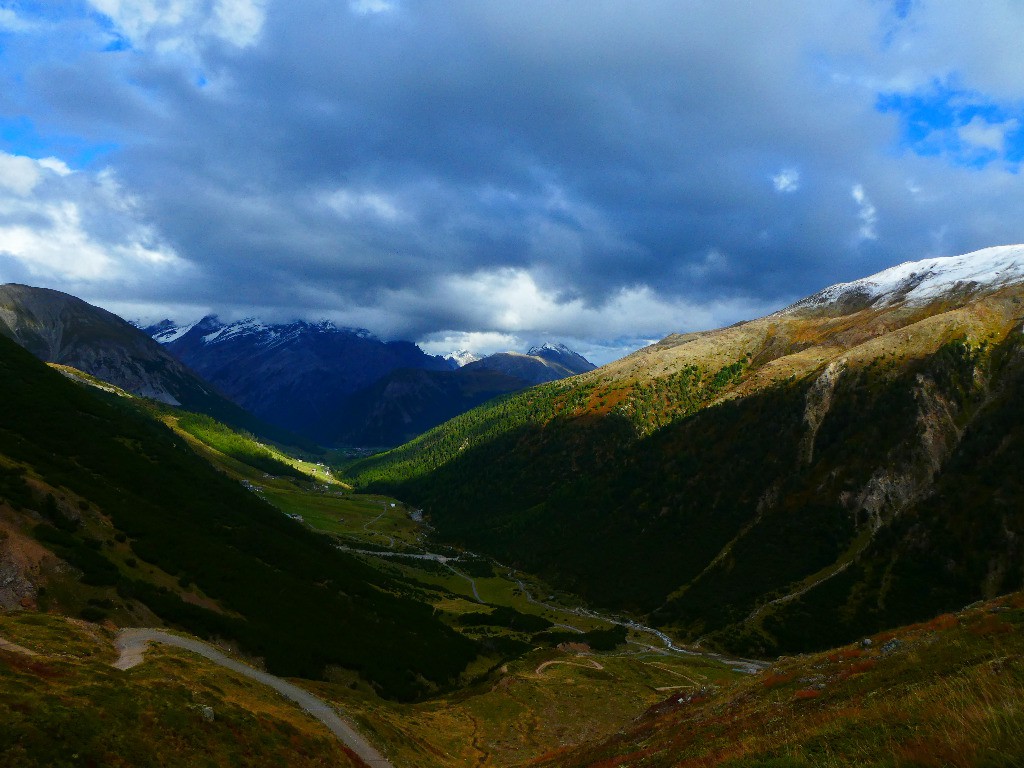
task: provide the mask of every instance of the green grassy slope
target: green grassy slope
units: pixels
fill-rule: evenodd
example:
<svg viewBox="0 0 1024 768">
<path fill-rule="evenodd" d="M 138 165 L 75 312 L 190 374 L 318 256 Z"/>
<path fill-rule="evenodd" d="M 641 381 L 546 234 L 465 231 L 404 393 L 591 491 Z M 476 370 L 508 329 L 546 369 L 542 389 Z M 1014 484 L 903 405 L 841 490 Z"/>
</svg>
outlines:
<svg viewBox="0 0 1024 768">
<path fill-rule="evenodd" d="M 265 658 L 268 669 L 281 674 L 316 677 L 330 664 L 354 669 L 388 695 L 411 698 L 452 683 L 476 654 L 475 645 L 433 618 L 430 608 L 402 595 L 404 586 L 338 551 L 330 542 L 287 517 L 206 463 L 166 428 L 119 397 L 102 397 L 70 382 L 6 339 L 0 339 L 0 455 L 33 478 L 40 478 L 63 497 L 76 498 L 101 515 L 107 527 L 84 527 L 59 506 L 54 512 L 16 470 L 8 476 L 4 498 L 44 519 L 33 530 L 37 539 L 83 572 L 83 582 L 116 591 L 111 600 L 138 600 L 163 619 L 202 636 L 217 635 L 237 639 L 248 653 Z M 218 604 L 220 611 L 185 602 L 147 576 L 155 569 L 174 576 L 182 586 L 192 584 Z M 129 546 L 135 568 L 116 552 L 119 546 Z"/>
</svg>

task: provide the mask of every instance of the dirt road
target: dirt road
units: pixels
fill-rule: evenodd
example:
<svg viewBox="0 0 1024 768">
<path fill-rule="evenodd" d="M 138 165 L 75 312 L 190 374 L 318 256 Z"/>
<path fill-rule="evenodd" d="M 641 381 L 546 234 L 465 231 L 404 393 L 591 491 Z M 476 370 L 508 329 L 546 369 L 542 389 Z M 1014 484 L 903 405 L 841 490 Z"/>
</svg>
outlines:
<svg viewBox="0 0 1024 768">
<path fill-rule="evenodd" d="M 347 723 L 341 719 L 330 705 L 307 691 L 280 678 L 250 667 L 227 656 L 212 646 L 200 641 L 182 637 L 157 629 L 128 628 L 121 631 L 115 641 L 120 655 L 114 665 L 118 669 L 127 670 L 142 663 L 149 643 L 163 643 L 193 652 L 221 666 L 271 687 L 322 722 L 330 731 L 372 768 L 393 768 L 392 764 L 383 757 L 373 746 Z"/>
<path fill-rule="evenodd" d="M 4 650 L 29 656 L 35 656 L 38 654 L 34 651 L 9 641 L 4 638 L 0 637 L 0 650 Z"/>
</svg>

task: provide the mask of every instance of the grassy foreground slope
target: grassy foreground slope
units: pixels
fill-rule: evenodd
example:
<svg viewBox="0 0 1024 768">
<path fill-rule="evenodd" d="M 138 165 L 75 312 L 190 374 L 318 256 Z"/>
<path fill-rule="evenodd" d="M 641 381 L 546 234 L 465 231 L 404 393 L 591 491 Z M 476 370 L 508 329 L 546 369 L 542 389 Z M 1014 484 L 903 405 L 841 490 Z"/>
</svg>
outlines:
<svg viewBox="0 0 1024 768">
<path fill-rule="evenodd" d="M 598 745 L 548 755 L 530 765 L 557 768 L 629 766 L 725 768 L 814 768 L 942 766 L 949 768 L 1024 765 L 1024 721 L 1019 710 L 1024 690 L 1024 596 L 1017 593 L 958 613 L 941 615 L 928 622 L 873 636 L 868 641 L 813 655 L 784 659 L 759 676 L 728 685 L 671 695 L 614 737 Z"/>
<path fill-rule="evenodd" d="M 671 338 L 603 369 L 487 404 L 394 451 L 355 464 L 349 472 L 355 482 L 423 506 L 441 534 L 582 594 L 593 601 L 642 613 L 690 638 L 748 655 L 824 649 L 855 636 L 923 618 L 975 599 L 1021 588 L 1024 486 L 1024 420 L 1018 395 L 1024 385 L 1024 290 L 1017 286 L 962 299 L 945 298 L 927 306 L 802 308 L 713 332 Z"/>
<path fill-rule="evenodd" d="M 133 614 L 129 607 L 143 605 L 149 614 L 135 612 L 137 622 L 153 615 L 203 637 L 218 636 L 236 640 L 247 653 L 264 659 L 270 672 L 317 678 L 330 664 L 352 669 L 386 695 L 409 699 L 455 683 L 476 653 L 475 645 L 437 620 L 429 607 L 405 595 L 406 586 L 338 551 L 328 539 L 306 529 L 209 465 L 163 425 L 116 396 L 103 398 L 69 381 L 6 339 L 0 339 L 0 494 L 5 527 L 28 548 L 32 539 L 72 567 L 51 564 L 48 573 L 25 571 L 42 588 L 36 592 L 40 603 L 62 611 L 85 605 L 89 618 L 101 618 L 107 611 L 124 623 Z"/>
<path fill-rule="evenodd" d="M 109 632 L 91 623 L 34 613 L 0 614 L 0 637 L 32 651 L 35 655 L 0 648 L 0 758 L 5 768 L 36 768 L 77 765 L 119 768 L 264 765 L 313 766 L 362 766 L 326 728 L 267 688 L 185 652 L 160 645 L 147 651 L 146 663 L 126 673 L 110 666 L 117 655 Z"/>
</svg>

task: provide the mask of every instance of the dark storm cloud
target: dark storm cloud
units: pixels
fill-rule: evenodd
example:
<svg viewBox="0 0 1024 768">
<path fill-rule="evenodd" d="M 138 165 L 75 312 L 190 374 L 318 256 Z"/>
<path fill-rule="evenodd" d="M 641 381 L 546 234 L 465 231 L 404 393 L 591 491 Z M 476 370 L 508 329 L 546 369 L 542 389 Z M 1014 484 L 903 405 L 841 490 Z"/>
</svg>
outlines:
<svg viewBox="0 0 1024 768">
<path fill-rule="evenodd" d="M 961 142 L 980 141 L 993 161 L 967 166 L 955 157 L 907 141 L 899 108 L 881 108 L 887 94 L 914 94 L 952 78 L 966 84 L 953 95 L 976 92 L 991 102 L 1019 105 L 1019 9 L 999 2 L 974 15 L 926 3 L 668 2 L 327 1 L 181 0 L 186 12 L 153 24 L 152 0 L 135 0 L 107 10 L 129 45 L 111 45 L 112 31 L 97 29 L 24 67 L 26 87 L 0 101 L 5 110 L 37 115 L 53 128 L 118 147 L 106 160 L 161 244 L 197 268 L 181 279 L 114 281 L 93 293 L 110 303 L 187 305 L 310 315 L 333 314 L 389 334 L 421 338 L 447 331 L 555 334 L 594 339 L 655 336 L 703 323 L 730 322 L 898 261 L 1024 239 L 1015 215 L 1023 197 L 1011 148 L 1000 154 L 999 139 L 1014 132 L 1012 108 L 1002 109 L 999 126 L 955 117 L 941 128 Z"/>
</svg>

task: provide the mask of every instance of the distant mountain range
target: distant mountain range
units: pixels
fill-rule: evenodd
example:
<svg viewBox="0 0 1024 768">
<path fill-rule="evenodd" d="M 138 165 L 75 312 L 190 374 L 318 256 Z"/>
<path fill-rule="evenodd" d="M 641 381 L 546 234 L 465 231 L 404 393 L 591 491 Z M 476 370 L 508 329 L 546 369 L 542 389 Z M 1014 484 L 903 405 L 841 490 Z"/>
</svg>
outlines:
<svg viewBox="0 0 1024 768">
<path fill-rule="evenodd" d="M 242 407 L 261 418 L 322 443 L 333 443 L 345 424 L 345 399 L 397 369 L 450 370 L 450 364 L 438 357 L 429 356 L 410 342 L 384 342 L 364 329 L 338 328 L 329 322 L 311 323 L 298 321 L 286 324 L 268 324 L 252 319 L 229 323 L 210 316 L 182 327 L 166 321 L 144 329 L 169 352 L 213 384 Z"/>
<path fill-rule="evenodd" d="M 562 344 L 547 343 L 541 346 L 534 347 L 524 354 L 513 352 L 496 353 L 467 363 L 462 366 L 462 371 L 495 371 L 534 384 L 546 383 L 592 370 L 596 367 L 583 357 Z"/>
<path fill-rule="evenodd" d="M 508 352 L 477 359 L 463 354 L 461 367 L 451 360 L 427 354 L 410 341 L 383 341 L 364 329 L 337 327 L 329 321 L 268 324 L 252 319 L 225 324 L 212 315 L 185 326 L 166 320 L 142 329 L 106 311 L 59 291 L 12 284 L 0 286 L 0 331 L 45 361 L 71 366 L 135 394 L 207 414 L 236 427 L 282 442 L 356 446 L 393 446 L 494 397 L 593 369 L 594 365 L 562 345 L 546 344 L 524 354 Z"/>
<path fill-rule="evenodd" d="M 136 328 L 116 315 L 59 291 L 16 284 L 0 285 L 0 333 L 13 340 L 43 361 L 71 366 L 117 386 L 130 393 L 212 416 L 230 425 L 285 443 L 294 443 L 298 438 L 257 419 L 229 399 Z"/>
<path fill-rule="evenodd" d="M 338 327 L 328 321 L 267 324 L 254 318 L 226 324 L 213 315 L 192 324 L 178 325 L 168 319 L 142 329 L 171 353 L 252 413 L 274 424 L 328 445 L 396 445 L 495 396 L 594 369 L 593 365 L 564 346 L 548 344 L 532 349 L 528 354 L 502 353 L 475 360 L 467 353 L 450 359 L 426 354 L 410 341 L 384 342 L 365 329 Z"/>
<path fill-rule="evenodd" d="M 769 316 L 717 330 L 672 336 L 595 371 L 530 389 L 464 414 L 392 452 L 365 460 L 351 469 L 352 479 L 365 489 L 386 490 L 425 508 L 438 533 L 618 609 L 633 610 L 687 638 L 742 654 L 766 655 L 823 648 L 1023 587 L 1024 549 L 1024 246 L 1006 246 L 960 256 L 907 263 L 858 281 L 835 285 Z"/>
</svg>

